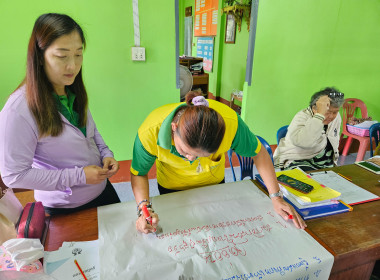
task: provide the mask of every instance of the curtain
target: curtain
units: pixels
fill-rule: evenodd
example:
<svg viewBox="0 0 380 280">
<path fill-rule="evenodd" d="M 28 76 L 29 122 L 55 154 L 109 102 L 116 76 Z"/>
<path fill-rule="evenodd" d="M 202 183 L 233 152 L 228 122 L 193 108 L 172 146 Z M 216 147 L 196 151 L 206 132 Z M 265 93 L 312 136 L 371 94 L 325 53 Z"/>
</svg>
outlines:
<svg viewBox="0 0 380 280">
<path fill-rule="evenodd" d="M 191 16 L 189 17 L 185 17 L 185 23 L 184 28 L 185 26 L 184 35 L 184 55 L 188 56 L 192 56 L 192 36 L 193 38 L 192 29 L 192 18 Z"/>
</svg>

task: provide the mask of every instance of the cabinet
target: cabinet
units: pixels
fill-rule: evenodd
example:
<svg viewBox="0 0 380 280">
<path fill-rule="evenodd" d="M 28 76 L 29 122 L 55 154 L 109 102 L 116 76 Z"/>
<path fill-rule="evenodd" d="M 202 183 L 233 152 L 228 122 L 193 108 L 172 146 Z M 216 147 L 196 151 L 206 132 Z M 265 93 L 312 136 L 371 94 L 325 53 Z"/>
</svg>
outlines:
<svg viewBox="0 0 380 280">
<path fill-rule="evenodd" d="M 183 57 L 185 58 L 180 58 L 179 61 L 180 65 L 182 65 L 188 67 L 193 77 L 193 85 L 191 90 L 196 90 L 200 89 L 202 92 L 203 96 L 207 97 L 208 96 L 209 74 L 208 73 L 204 73 L 203 68 L 201 70 L 195 71 L 190 68 L 192 65 L 201 62 L 203 62 L 203 58 L 191 57 Z"/>
<path fill-rule="evenodd" d="M 208 73 L 205 73 L 201 74 L 193 75 L 193 85 L 192 90 L 197 90 L 199 87 L 201 90 L 203 95 L 206 97 L 208 96 L 209 75 Z"/>
<path fill-rule="evenodd" d="M 190 66 L 197 63 L 202 62 L 203 62 L 203 58 L 191 57 L 187 57 L 181 58 L 180 56 L 179 61 L 180 65 L 186 66 L 190 71 Z M 203 73 L 203 68 L 202 71 Z"/>
</svg>

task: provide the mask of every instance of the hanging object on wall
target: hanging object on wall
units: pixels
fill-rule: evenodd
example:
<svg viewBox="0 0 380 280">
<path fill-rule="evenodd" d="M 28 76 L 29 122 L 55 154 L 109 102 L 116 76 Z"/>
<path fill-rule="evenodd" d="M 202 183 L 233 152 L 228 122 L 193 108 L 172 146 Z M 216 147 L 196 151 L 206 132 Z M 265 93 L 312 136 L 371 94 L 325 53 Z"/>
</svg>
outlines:
<svg viewBox="0 0 380 280">
<path fill-rule="evenodd" d="M 203 38 L 198 38 L 197 43 L 197 57 L 202 57 L 203 59 L 203 69 L 209 72 L 212 72 L 213 60 L 214 41 L 214 37 L 201 37 Z"/>
<path fill-rule="evenodd" d="M 188 6 L 190 7 L 186 7 L 185 10 L 185 17 L 191 17 L 192 15 L 192 6 Z"/>
<path fill-rule="evenodd" d="M 218 9 L 218 4 L 219 0 L 195 0 L 195 15 L 194 32 L 194 36 L 198 37 L 203 36 L 216 36 L 217 34 Z"/>
<path fill-rule="evenodd" d="M 246 3 L 238 2 L 235 0 L 232 0 L 224 2 L 227 6 L 222 9 L 222 14 L 225 13 L 228 15 L 230 13 L 234 14 L 236 25 L 237 23 L 238 30 L 240 33 L 241 29 L 242 21 L 243 17 L 246 20 L 247 24 L 247 29 L 249 32 L 250 28 L 250 23 L 251 5 L 252 1 L 247 1 Z"/>
<path fill-rule="evenodd" d="M 235 43 L 236 29 L 236 23 L 234 15 L 231 12 L 227 14 L 226 19 L 225 39 L 225 43 L 233 44 Z"/>
<path fill-rule="evenodd" d="M 192 29 L 193 26 L 192 17 L 185 17 L 184 28 L 184 55 L 189 56 L 193 55 L 192 54 L 192 40 L 193 36 Z"/>
<path fill-rule="evenodd" d="M 135 45 L 132 49 L 132 60 L 135 61 L 145 61 L 146 56 L 145 55 L 145 48 L 140 46 L 140 38 L 139 19 L 138 0 L 133 0 L 132 5 L 133 3 L 133 14 L 134 34 L 134 39 Z"/>
<path fill-rule="evenodd" d="M 136 47 L 140 47 L 140 37 L 139 20 L 139 15 L 138 4 L 138 0 L 133 0 L 133 15 L 134 33 L 134 42 Z"/>
</svg>

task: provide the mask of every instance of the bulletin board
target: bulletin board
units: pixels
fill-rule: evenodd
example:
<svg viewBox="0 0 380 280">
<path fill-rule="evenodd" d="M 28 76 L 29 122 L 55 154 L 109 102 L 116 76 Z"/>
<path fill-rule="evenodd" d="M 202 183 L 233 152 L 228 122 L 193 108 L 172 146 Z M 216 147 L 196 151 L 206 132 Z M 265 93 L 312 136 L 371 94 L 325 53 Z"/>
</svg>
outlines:
<svg viewBox="0 0 380 280">
<path fill-rule="evenodd" d="M 194 36 L 198 37 L 205 36 L 216 36 L 217 34 L 218 7 L 218 0 L 195 0 L 195 15 L 194 32 Z"/>
<path fill-rule="evenodd" d="M 197 57 L 202 57 L 203 59 L 203 67 L 205 71 L 212 72 L 213 60 L 214 41 L 214 37 L 202 37 L 197 39 Z"/>
</svg>

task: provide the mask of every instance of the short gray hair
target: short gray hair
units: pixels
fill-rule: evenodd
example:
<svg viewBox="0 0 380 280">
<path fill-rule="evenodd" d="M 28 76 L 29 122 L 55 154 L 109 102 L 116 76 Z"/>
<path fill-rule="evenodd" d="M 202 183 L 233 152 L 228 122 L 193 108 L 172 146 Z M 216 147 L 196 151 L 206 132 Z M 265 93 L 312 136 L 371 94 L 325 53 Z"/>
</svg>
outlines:
<svg viewBox="0 0 380 280">
<path fill-rule="evenodd" d="M 310 100 L 310 107 L 312 107 L 317 104 L 316 103 L 319 98 L 323 96 L 329 96 L 331 106 L 334 107 L 338 108 L 342 106 L 344 102 L 344 94 L 335 88 L 333 87 L 326 87 L 326 88 L 318 92 L 314 93 Z"/>
</svg>

